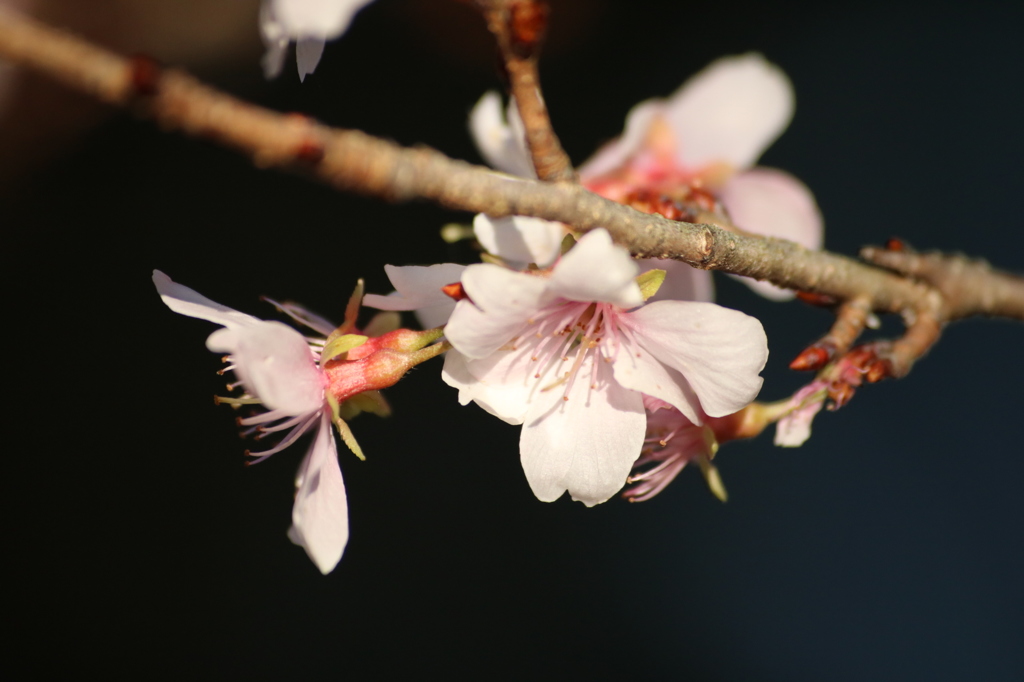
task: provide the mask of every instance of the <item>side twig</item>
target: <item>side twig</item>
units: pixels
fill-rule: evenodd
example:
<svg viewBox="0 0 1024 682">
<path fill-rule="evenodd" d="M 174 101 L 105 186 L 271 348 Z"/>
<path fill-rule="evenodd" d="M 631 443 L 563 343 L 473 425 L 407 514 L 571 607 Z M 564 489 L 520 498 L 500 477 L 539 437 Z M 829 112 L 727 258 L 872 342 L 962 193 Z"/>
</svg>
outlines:
<svg viewBox="0 0 1024 682">
<path fill-rule="evenodd" d="M 496 39 L 508 85 L 509 93 L 515 102 L 526 133 L 526 140 L 537 175 L 541 180 L 575 182 L 576 176 L 570 161 L 553 129 L 541 90 L 538 67 L 538 57 L 546 29 L 549 6 L 545 0 L 477 0 L 477 4 L 484 15 L 488 28 Z"/>
</svg>

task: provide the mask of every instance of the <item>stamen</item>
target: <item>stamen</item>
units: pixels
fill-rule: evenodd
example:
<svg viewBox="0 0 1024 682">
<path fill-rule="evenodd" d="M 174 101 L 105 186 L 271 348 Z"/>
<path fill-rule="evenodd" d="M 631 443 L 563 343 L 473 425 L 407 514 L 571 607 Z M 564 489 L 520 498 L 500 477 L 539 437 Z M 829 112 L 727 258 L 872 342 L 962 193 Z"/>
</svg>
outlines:
<svg viewBox="0 0 1024 682">
<path fill-rule="evenodd" d="M 234 406 L 247 405 L 252 405 L 261 404 L 260 400 L 253 398 L 239 398 L 216 396 L 215 394 L 214 399 L 215 404 L 225 404 Z"/>
<path fill-rule="evenodd" d="M 281 442 L 277 445 L 267 450 L 255 452 L 246 451 L 247 456 L 257 458 L 251 461 L 252 464 L 258 463 L 266 459 L 270 456 L 285 449 L 294 443 L 320 416 L 320 410 L 309 414 L 300 416 L 300 419 L 304 417 L 303 421 L 292 429 L 290 433 L 283 438 Z"/>
</svg>

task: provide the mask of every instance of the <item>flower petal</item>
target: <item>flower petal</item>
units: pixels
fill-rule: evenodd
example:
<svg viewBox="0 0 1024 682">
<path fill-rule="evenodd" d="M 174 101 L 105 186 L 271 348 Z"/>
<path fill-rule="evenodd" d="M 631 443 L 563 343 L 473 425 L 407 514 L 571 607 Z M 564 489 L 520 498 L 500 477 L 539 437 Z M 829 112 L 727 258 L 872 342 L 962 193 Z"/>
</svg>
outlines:
<svg viewBox="0 0 1024 682">
<path fill-rule="evenodd" d="M 162 300 L 173 311 L 184 315 L 205 320 L 229 327 L 246 326 L 262 322 L 257 318 L 242 313 L 208 299 L 197 292 L 180 284 L 173 282 L 165 273 L 154 269 L 152 278 Z"/>
<path fill-rule="evenodd" d="M 484 358 L 508 343 L 520 332 L 527 321 L 551 296 L 547 293 L 548 282 L 539 277 L 517 272 L 492 264 L 477 264 L 468 267 L 462 277 L 463 286 L 470 299 L 458 302 L 445 329 L 445 335 L 455 348 L 470 358 Z"/>
<path fill-rule="evenodd" d="M 291 540 L 305 549 L 309 557 L 323 574 L 331 572 L 339 562 L 348 540 L 349 526 L 346 492 L 337 457 L 337 451 L 329 416 L 326 412 L 321 416 L 319 429 L 311 446 L 299 469 L 296 480 L 296 495 L 292 515 L 293 524 L 288 534 Z"/>
<path fill-rule="evenodd" d="M 607 231 L 599 228 L 590 231 L 557 263 L 549 282 L 551 292 L 567 299 L 585 302 L 606 302 L 628 309 L 643 304 L 643 298 L 635 279 L 640 269 L 624 248 L 614 245 Z"/>
<path fill-rule="evenodd" d="M 562 241 L 566 233 L 566 228 L 560 223 L 531 217 L 519 216 L 510 216 L 499 218 L 492 218 L 482 213 L 475 216 L 473 224 L 474 234 L 482 246 L 490 253 L 510 262 L 523 265 L 534 263 L 542 267 L 550 265 L 559 255 Z"/>
<path fill-rule="evenodd" d="M 232 330 L 233 340 L 216 332 L 208 341 L 208 345 L 234 343 L 234 347 L 224 349 L 229 351 L 236 366 L 235 370 L 250 393 L 254 394 L 269 410 L 279 409 L 290 415 L 298 415 L 313 412 L 322 408 L 323 402 L 324 380 L 305 339 L 300 333 L 284 324 L 274 321 L 258 321 L 254 325 Z"/>
<path fill-rule="evenodd" d="M 623 387 L 660 400 L 674 407 L 690 421 L 697 425 L 704 424 L 700 401 L 687 380 L 679 371 L 665 365 L 645 349 L 638 353 L 622 351 L 615 359 L 613 365 L 614 377 Z"/>
<path fill-rule="evenodd" d="M 785 73 L 758 54 L 750 54 L 719 59 L 686 82 L 670 99 L 666 106 L 665 117 L 676 136 L 677 161 L 684 167 L 696 170 L 709 164 L 725 162 L 740 170 L 751 166 L 790 123 L 795 105 L 792 86 Z"/>
<path fill-rule="evenodd" d="M 711 303 L 660 301 L 623 316 L 620 321 L 633 329 L 640 344 L 663 363 L 681 372 L 699 398 L 701 406 L 707 415 L 717 417 L 734 413 L 751 402 L 759 392 L 762 382 L 759 372 L 763 369 L 768 355 L 767 340 L 760 322 L 753 317 Z"/>
<path fill-rule="evenodd" d="M 345 31 L 355 13 L 372 0 L 264 0 L 270 4 L 268 12 L 292 38 L 319 38 L 323 40 L 337 37 Z"/>
<path fill-rule="evenodd" d="M 823 218 L 810 190 L 796 178 L 780 170 L 761 168 L 756 168 L 733 176 L 721 190 L 720 198 L 733 222 L 741 229 L 761 235 L 781 238 L 796 242 L 810 249 L 817 250 L 821 248 L 823 239 Z M 747 278 L 738 278 L 765 297 L 775 300 L 787 300 L 794 297 L 794 293 L 766 282 L 760 282 Z"/>
<path fill-rule="evenodd" d="M 455 307 L 455 302 L 440 289 L 446 285 L 459 282 L 467 266 L 458 264 L 447 263 L 428 266 L 403 266 L 385 265 L 385 271 L 396 291 L 386 296 L 368 294 L 364 296 L 363 305 L 384 310 L 397 310 L 401 311 L 414 310 L 425 328 L 432 328 L 445 324 Z"/>
<path fill-rule="evenodd" d="M 446 354 L 442 375 L 444 382 L 459 390 L 459 402 L 463 405 L 474 402 L 487 412 L 510 424 L 522 424 L 527 412 L 531 385 L 526 383 L 528 375 L 522 371 L 518 376 L 518 382 L 510 381 L 507 368 L 515 363 L 512 352 L 499 352 L 484 360 L 470 360 L 454 349 Z M 488 371 L 486 363 L 491 363 L 492 370 Z M 471 371 L 470 365 L 476 365 Z"/>
<path fill-rule="evenodd" d="M 573 499 L 590 506 L 604 502 L 621 489 L 641 451 L 646 427 L 646 418 L 640 394 L 623 388 L 613 379 L 604 363 L 598 362 L 596 388 L 587 380 L 595 370 L 592 354 L 579 370 L 580 375 L 570 388 L 565 401 L 560 388 L 535 393 L 520 439 L 521 461 L 531 488 L 540 501 L 554 501 L 567 490 Z"/>
<path fill-rule="evenodd" d="M 308 38 L 304 37 L 297 40 L 296 47 L 296 63 L 300 82 L 304 82 L 305 77 L 313 72 L 317 66 L 322 56 L 326 44 L 322 38 Z"/>
<path fill-rule="evenodd" d="M 501 113 L 501 97 L 496 91 L 489 91 L 483 95 L 471 111 L 469 119 L 469 127 L 475 146 L 487 164 L 496 169 L 517 176 L 536 179 L 536 173 L 526 145 L 524 128 L 514 101 L 510 101 L 507 110 L 507 124 Z"/>
<path fill-rule="evenodd" d="M 622 136 L 605 144 L 579 168 L 580 178 L 585 182 L 620 168 L 638 151 L 644 146 L 652 122 L 665 109 L 665 101 L 661 99 L 650 99 L 635 105 L 627 115 L 624 132 Z"/>
</svg>

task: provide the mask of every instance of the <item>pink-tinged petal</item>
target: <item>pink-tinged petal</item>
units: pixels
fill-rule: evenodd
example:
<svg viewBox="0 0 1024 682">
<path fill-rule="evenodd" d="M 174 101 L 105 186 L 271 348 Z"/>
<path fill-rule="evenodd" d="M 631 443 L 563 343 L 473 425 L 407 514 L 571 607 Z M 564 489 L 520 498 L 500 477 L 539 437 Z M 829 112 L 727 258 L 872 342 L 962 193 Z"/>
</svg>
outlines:
<svg viewBox="0 0 1024 682">
<path fill-rule="evenodd" d="M 567 232 L 563 224 L 537 218 L 521 216 L 510 216 L 499 218 L 492 218 L 484 214 L 477 214 L 474 219 L 473 226 L 475 236 L 482 246 L 490 253 L 512 263 L 525 265 L 531 263 L 544 267 L 550 265 L 559 256 L 562 240 Z"/>
<path fill-rule="evenodd" d="M 666 278 L 657 292 L 652 298 L 648 299 L 649 304 L 660 300 L 675 300 L 712 302 L 714 298 L 714 284 L 711 272 L 692 267 L 683 262 L 669 259 L 645 259 L 638 262 L 642 271 L 647 271 L 653 269 L 660 269 L 666 271 Z"/>
<path fill-rule="evenodd" d="M 584 235 L 579 241 L 557 264 L 549 281 L 550 291 L 564 298 L 579 301 L 607 302 L 627 309 L 642 305 L 643 298 L 635 279 L 640 269 L 624 248 L 614 245 L 608 232 L 603 229 L 595 229 Z"/>
<path fill-rule="evenodd" d="M 215 302 L 203 296 L 194 290 L 174 282 L 161 271 L 154 270 L 152 278 L 162 300 L 172 311 L 188 316 L 205 320 L 229 327 L 246 326 L 262 322 L 256 318 Z"/>
<path fill-rule="evenodd" d="M 684 376 L 678 371 L 665 365 L 644 348 L 637 353 L 631 353 L 623 348 L 613 363 L 614 378 L 624 387 L 656 399 L 674 407 L 697 426 L 703 423 L 703 416 L 699 399 Z"/>
<path fill-rule="evenodd" d="M 471 111 L 469 119 L 469 127 L 475 146 L 487 164 L 496 169 L 509 174 L 529 178 L 537 178 L 525 141 L 525 131 L 514 102 L 510 101 L 507 110 L 507 120 L 502 114 L 501 98 L 497 92 L 489 91 L 483 95 Z"/>
<path fill-rule="evenodd" d="M 661 301 L 622 316 L 621 321 L 632 328 L 639 343 L 663 363 L 681 372 L 699 398 L 701 406 L 708 416 L 719 417 L 734 413 L 751 402 L 759 392 L 762 382 L 759 372 L 763 369 L 768 356 L 767 339 L 759 320 L 742 313 L 709 303 Z"/>
<path fill-rule="evenodd" d="M 318 431 L 310 448 L 299 469 L 296 480 L 296 493 L 292 516 L 293 525 L 287 534 L 294 543 L 303 547 L 312 561 L 323 574 L 330 573 L 339 562 L 348 540 L 349 526 L 346 492 L 337 457 L 337 451 L 329 415 L 325 412 L 321 417 Z"/>
<path fill-rule="evenodd" d="M 417 316 L 425 328 L 432 328 L 445 324 L 455 307 L 455 301 L 442 292 L 441 288 L 446 285 L 459 282 L 467 266 L 448 263 L 428 266 L 402 266 L 386 265 L 385 270 L 396 291 L 386 296 L 367 294 L 362 301 L 365 306 L 384 310 L 417 311 Z"/>
<path fill-rule="evenodd" d="M 467 267 L 462 278 L 463 288 L 471 300 L 463 300 L 458 303 L 445 329 L 445 335 L 455 348 L 470 358 L 484 358 L 510 342 L 520 332 L 527 322 L 551 297 L 547 291 L 547 281 L 540 277 L 512 271 L 493 264 L 478 264 Z"/>
<path fill-rule="evenodd" d="M 299 415 L 321 410 L 323 403 L 324 378 L 313 357 L 308 344 L 301 334 L 287 325 L 274 321 L 262 322 L 234 330 L 235 347 L 231 350 L 236 372 L 250 393 L 254 394 L 270 410 L 281 410 L 288 415 Z"/>
<path fill-rule="evenodd" d="M 522 423 L 526 415 L 531 386 L 526 383 L 526 374 L 520 375 L 518 383 L 510 381 L 503 381 L 500 370 L 495 371 L 491 377 L 482 364 L 490 362 L 495 365 L 500 363 L 511 364 L 511 352 L 498 354 L 483 360 L 469 360 L 455 350 L 450 350 L 446 355 L 442 376 L 445 383 L 459 390 L 459 402 L 463 405 L 474 402 L 487 412 L 510 424 L 516 425 Z M 485 375 L 482 379 L 474 375 L 469 366 L 474 364 L 476 372 Z"/>
<path fill-rule="evenodd" d="M 582 365 L 565 401 L 562 386 L 536 393 L 521 433 L 520 444 L 522 466 L 531 488 L 540 501 L 553 502 L 567 490 L 573 499 L 590 506 L 604 502 L 621 489 L 641 451 L 646 427 L 646 418 L 640 394 L 623 388 L 614 381 L 604 363 L 598 361 L 596 388 L 591 386 L 590 378 L 594 370 L 592 357 Z"/>
<path fill-rule="evenodd" d="M 822 408 L 825 401 L 825 383 L 816 381 L 803 388 L 794 395 L 790 402 L 795 408 L 792 412 L 778 420 L 774 439 L 775 446 L 788 447 L 799 447 L 811 436 L 811 425 L 815 416 Z M 817 400 L 810 398 L 816 393 L 821 394 Z"/>
<path fill-rule="evenodd" d="M 636 105 L 628 112 L 624 132 L 622 136 L 605 144 L 579 168 L 580 178 L 585 182 L 620 168 L 638 151 L 643 147 L 654 119 L 663 111 L 665 103 L 662 99 L 650 99 Z"/>
<path fill-rule="evenodd" d="M 339 36 L 346 30 L 355 13 L 372 0 L 265 0 L 269 5 L 269 13 L 284 29 L 293 38 L 313 37 L 323 39 L 330 39 Z"/>
<path fill-rule="evenodd" d="M 322 38 L 300 38 L 296 44 L 296 63 L 300 82 L 304 82 L 305 77 L 313 72 L 317 66 L 322 56 L 326 44 Z"/>
<path fill-rule="evenodd" d="M 766 60 L 761 55 L 752 53 L 718 60 L 690 79 L 674 94 L 666 105 L 665 118 L 676 137 L 677 160 L 684 167 L 695 170 L 716 163 L 727 163 L 740 170 L 752 165 L 789 124 L 795 106 L 792 85 L 783 71 Z"/>
<path fill-rule="evenodd" d="M 812 193 L 802 182 L 785 172 L 773 169 L 756 168 L 733 176 L 722 188 L 720 198 L 734 224 L 744 230 L 757 234 L 791 240 L 813 250 L 821 249 L 823 240 L 823 218 Z M 738 278 L 763 296 L 775 300 L 787 300 L 794 297 L 794 293 L 765 282 L 760 282 L 747 278 Z"/>
</svg>

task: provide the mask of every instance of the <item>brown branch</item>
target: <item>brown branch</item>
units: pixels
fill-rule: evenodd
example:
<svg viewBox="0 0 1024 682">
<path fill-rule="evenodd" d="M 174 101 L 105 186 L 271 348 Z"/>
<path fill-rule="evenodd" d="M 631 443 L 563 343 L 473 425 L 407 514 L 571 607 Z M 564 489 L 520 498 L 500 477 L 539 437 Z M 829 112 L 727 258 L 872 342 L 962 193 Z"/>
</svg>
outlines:
<svg viewBox="0 0 1024 682">
<path fill-rule="evenodd" d="M 840 301 L 867 300 L 871 310 L 899 313 L 917 320 L 926 315 L 940 325 L 954 313 L 957 318 L 972 314 L 990 314 L 1024 320 L 1024 309 L 1017 277 L 969 266 L 946 274 L 940 288 L 827 252 L 811 251 L 789 241 L 732 233 L 710 224 L 691 224 L 641 212 L 593 194 L 576 184 L 539 182 L 517 178 L 449 158 L 427 148 L 407 149 L 360 132 L 331 129 L 302 116 L 278 114 L 220 93 L 175 70 L 159 72 L 149 60 L 124 58 L 6 10 L 0 10 L 0 55 L 51 76 L 70 86 L 116 105 L 131 106 L 163 127 L 214 140 L 249 155 L 259 167 L 275 166 L 303 172 L 337 188 L 397 201 L 423 198 L 450 208 L 496 216 L 523 215 L 563 222 L 582 232 L 602 226 L 638 257 L 674 258 L 703 269 L 719 270 L 771 282 L 784 287 L 830 296 Z M 959 292 L 969 285 L 976 293 L 962 293 L 951 309 L 939 291 Z M 988 287 L 1000 305 L 989 305 Z"/>
<path fill-rule="evenodd" d="M 546 29 L 549 6 L 545 0 L 477 0 L 477 5 L 483 13 L 490 31 L 496 38 L 510 94 L 515 102 L 526 133 L 526 140 L 537 175 L 541 180 L 576 182 L 576 176 L 570 161 L 553 129 L 541 91 L 538 68 L 538 56 Z"/>
<path fill-rule="evenodd" d="M 995 270 L 987 261 L 968 257 L 962 254 L 943 254 L 938 252 L 918 253 L 902 248 L 898 250 L 867 247 L 861 250 L 861 256 L 866 260 L 899 273 L 916 278 L 938 289 L 944 297 L 949 319 L 955 319 L 976 314 L 1024 319 L 1024 278 Z"/>
</svg>

